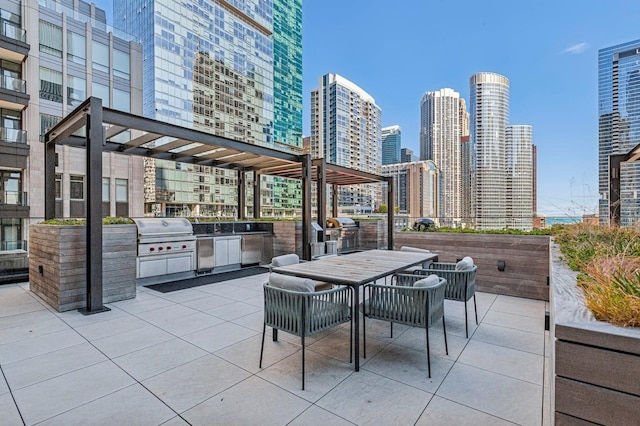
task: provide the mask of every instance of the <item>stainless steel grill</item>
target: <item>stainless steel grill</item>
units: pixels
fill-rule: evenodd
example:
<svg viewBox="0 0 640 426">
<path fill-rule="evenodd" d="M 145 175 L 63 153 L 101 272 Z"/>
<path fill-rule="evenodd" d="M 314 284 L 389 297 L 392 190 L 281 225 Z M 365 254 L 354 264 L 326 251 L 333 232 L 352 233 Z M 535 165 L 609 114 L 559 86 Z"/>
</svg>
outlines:
<svg viewBox="0 0 640 426">
<path fill-rule="evenodd" d="M 339 253 L 343 253 L 356 250 L 358 247 L 358 230 L 359 232 L 358 224 L 353 219 L 346 217 L 336 217 L 327 219 L 327 227 L 337 230 L 338 232 L 330 231 L 330 235 L 338 234 L 338 247 L 337 249 Z"/>
<path fill-rule="evenodd" d="M 166 281 L 193 276 L 195 269 L 196 238 L 193 233 L 192 224 L 185 218 L 143 218 L 134 220 L 137 226 L 138 236 L 137 279 L 145 279 L 151 277 L 156 277 L 155 282 Z"/>
</svg>

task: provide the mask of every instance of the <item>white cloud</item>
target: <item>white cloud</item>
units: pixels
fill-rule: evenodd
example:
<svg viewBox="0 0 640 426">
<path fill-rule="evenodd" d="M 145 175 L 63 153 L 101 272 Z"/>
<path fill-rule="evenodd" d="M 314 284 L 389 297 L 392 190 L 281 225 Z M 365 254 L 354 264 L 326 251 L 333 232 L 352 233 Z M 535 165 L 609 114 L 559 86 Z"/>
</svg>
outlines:
<svg viewBox="0 0 640 426">
<path fill-rule="evenodd" d="M 588 49 L 589 45 L 588 43 L 584 42 L 573 45 L 571 46 L 570 46 L 562 51 L 561 54 L 564 54 L 568 53 L 573 54 L 579 54 L 584 52 Z"/>
</svg>

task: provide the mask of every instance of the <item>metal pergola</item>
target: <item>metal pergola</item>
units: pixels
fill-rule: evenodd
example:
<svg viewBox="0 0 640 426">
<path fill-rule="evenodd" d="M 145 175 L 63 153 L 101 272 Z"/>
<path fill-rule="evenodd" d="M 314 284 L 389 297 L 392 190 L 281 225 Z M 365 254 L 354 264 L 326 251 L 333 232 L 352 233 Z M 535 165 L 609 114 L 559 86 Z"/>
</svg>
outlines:
<svg viewBox="0 0 640 426">
<path fill-rule="evenodd" d="M 243 216 L 245 209 L 244 172 L 255 172 L 254 186 L 260 184 L 260 175 L 269 175 L 302 180 L 303 259 L 311 260 L 310 236 L 311 232 L 311 186 L 313 180 L 317 181 L 318 222 L 324 228 L 326 224 L 325 209 L 320 206 L 326 206 L 326 184 L 333 185 L 333 214 L 337 216 L 337 186 L 386 182 L 388 193 L 388 249 L 393 250 L 393 179 L 326 163 L 323 158 L 312 160 L 308 153 L 290 153 L 235 140 L 103 107 L 101 98 L 90 97 L 45 134 L 45 220 L 55 218 L 55 145 L 66 145 L 86 149 L 86 262 L 87 306 L 80 311 L 87 313 L 95 313 L 107 310 L 102 303 L 102 152 L 112 152 L 149 158 L 238 170 L 238 210 Z M 257 186 L 254 190 L 254 217 L 260 217 L 260 192 Z"/>
<path fill-rule="evenodd" d="M 620 193 L 621 189 L 620 174 L 621 163 L 626 162 L 631 162 L 640 161 L 640 143 L 625 154 L 609 155 L 609 214 L 610 224 L 616 226 L 620 226 L 621 217 L 620 216 Z"/>
</svg>

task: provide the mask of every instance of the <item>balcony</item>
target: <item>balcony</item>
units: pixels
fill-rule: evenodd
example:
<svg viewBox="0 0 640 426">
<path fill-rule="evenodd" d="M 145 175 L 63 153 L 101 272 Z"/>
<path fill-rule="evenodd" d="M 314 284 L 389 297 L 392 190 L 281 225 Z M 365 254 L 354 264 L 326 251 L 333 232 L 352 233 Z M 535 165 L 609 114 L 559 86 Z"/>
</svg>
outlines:
<svg viewBox="0 0 640 426">
<path fill-rule="evenodd" d="M 0 143 L 23 144 L 27 145 L 27 132 L 24 130 L 8 128 L 0 127 Z"/>
<path fill-rule="evenodd" d="M 0 194 L 0 205 L 26 206 L 28 205 L 27 192 L 17 191 L 2 191 Z"/>
<path fill-rule="evenodd" d="M 13 77 L 2 75 L 4 76 L 0 76 L 0 100 L 6 107 L 18 110 L 24 109 L 28 104 L 30 97 L 26 89 L 26 81 Z"/>
<path fill-rule="evenodd" d="M 4 20 L 0 20 L 0 58 L 7 59 L 17 62 L 23 62 L 27 56 L 30 48 L 26 41 L 26 30 L 11 22 Z"/>
</svg>

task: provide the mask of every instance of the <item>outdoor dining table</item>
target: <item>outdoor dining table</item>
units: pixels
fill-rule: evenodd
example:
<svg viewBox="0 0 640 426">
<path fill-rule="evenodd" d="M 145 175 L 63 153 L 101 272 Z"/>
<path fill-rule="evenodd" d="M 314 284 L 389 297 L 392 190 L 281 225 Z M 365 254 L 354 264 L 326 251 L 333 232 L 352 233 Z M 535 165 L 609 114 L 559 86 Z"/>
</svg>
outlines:
<svg viewBox="0 0 640 426">
<path fill-rule="evenodd" d="M 361 286 L 431 260 L 437 260 L 437 253 L 381 250 L 369 250 L 331 257 L 325 259 L 273 268 L 273 272 L 349 286 L 354 289 L 354 298 L 353 303 L 355 311 L 359 310 L 360 300 L 359 290 Z M 355 371 L 359 371 L 359 314 L 355 313 L 353 318 L 356 331 L 354 335 L 355 355 Z"/>
</svg>

